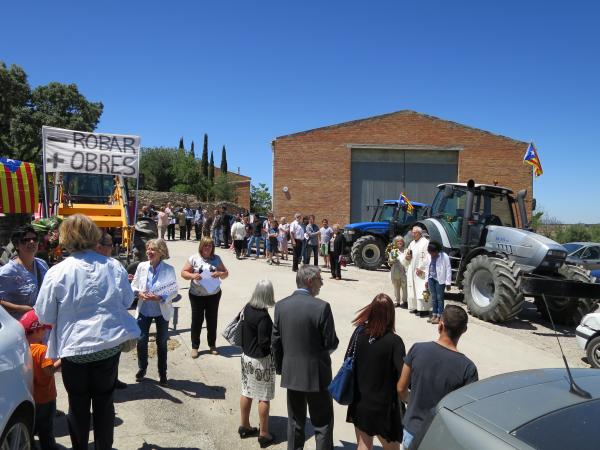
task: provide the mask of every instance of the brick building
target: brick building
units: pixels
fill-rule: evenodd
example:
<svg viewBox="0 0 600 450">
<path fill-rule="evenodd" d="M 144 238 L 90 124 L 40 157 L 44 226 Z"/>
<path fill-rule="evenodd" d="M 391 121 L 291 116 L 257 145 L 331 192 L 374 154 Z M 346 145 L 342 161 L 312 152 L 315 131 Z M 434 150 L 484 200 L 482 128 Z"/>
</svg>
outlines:
<svg viewBox="0 0 600 450">
<path fill-rule="evenodd" d="M 396 199 L 402 191 L 412 200 L 431 203 L 438 183 L 474 180 L 478 183 L 498 184 L 515 190 L 528 189 L 528 207 L 533 195 L 532 168 L 522 162 L 528 143 L 412 111 L 403 111 L 367 118 L 278 137 L 272 142 L 273 160 L 273 209 L 277 215 L 291 217 L 296 211 L 343 224 L 370 219 L 366 206 L 388 199 Z"/>
<path fill-rule="evenodd" d="M 250 210 L 250 197 L 251 177 L 245 176 L 238 173 L 232 172 L 227 172 L 228 181 L 234 185 L 235 193 L 236 196 L 235 203 L 248 211 Z M 221 174 L 220 168 L 215 167 L 215 179 L 219 177 Z"/>
</svg>

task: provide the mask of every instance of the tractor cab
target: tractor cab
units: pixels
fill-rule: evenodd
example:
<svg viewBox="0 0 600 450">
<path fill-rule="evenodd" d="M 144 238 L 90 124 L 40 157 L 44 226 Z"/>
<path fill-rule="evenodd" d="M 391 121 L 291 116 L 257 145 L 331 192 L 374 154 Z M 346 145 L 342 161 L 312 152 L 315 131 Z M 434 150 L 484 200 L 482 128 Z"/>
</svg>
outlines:
<svg viewBox="0 0 600 450">
<path fill-rule="evenodd" d="M 459 248 L 463 239 L 464 232 L 469 234 L 466 243 L 471 247 L 485 244 L 487 226 L 492 225 L 511 227 L 516 227 L 515 212 L 516 201 L 511 190 L 503 187 L 478 184 L 474 185 L 473 191 L 473 201 L 471 214 L 465 214 L 465 208 L 469 208 L 467 204 L 467 193 L 468 189 L 466 183 L 451 183 L 438 186 L 439 190 L 432 204 L 431 211 L 431 217 L 439 220 L 449 240 L 450 248 Z"/>
</svg>

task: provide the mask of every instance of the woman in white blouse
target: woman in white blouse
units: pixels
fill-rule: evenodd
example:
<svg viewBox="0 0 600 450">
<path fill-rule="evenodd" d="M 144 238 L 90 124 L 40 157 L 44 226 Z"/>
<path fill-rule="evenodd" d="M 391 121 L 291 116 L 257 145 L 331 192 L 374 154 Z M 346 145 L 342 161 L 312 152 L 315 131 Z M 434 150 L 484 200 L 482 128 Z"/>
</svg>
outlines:
<svg viewBox="0 0 600 450">
<path fill-rule="evenodd" d="M 148 257 L 148 261 L 141 262 L 138 266 L 132 282 L 132 290 L 138 293 L 138 301 L 136 313 L 136 318 L 141 334 L 137 344 L 138 366 L 139 370 L 136 375 L 136 381 L 141 382 L 145 377 L 148 364 L 148 346 L 149 330 L 153 320 L 156 325 L 157 335 L 156 340 L 158 361 L 159 383 L 162 387 L 167 385 L 167 356 L 168 324 L 173 315 L 172 299 L 177 295 L 178 289 L 175 269 L 170 265 L 163 261 L 169 258 L 168 248 L 164 239 L 152 239 L 146 243 L 146 253 Z"/>
<path fill-rule="evenodd" d="M 76 214 L 66 218 L 59 228 L 59 244 L 71 254 L 63 261 L 49 269 L 41 286 L 34 309 L 40 321 L 53 326 L 49 337 L 47 358 L 62 360 L 62 377 L 69 401 L 69 429 L 73 450 L 88 449 L 91 409 L 93 409 L 93 424 L 95 448 L 103 450 L 112 448 L 114 429 L 114 410 L 113 395 L 122 343 L 138 338 L 140 332 L 135 320 L 127 311 L 134 298 L 127 273 L 120 262 L 95 251 L 102 234 L 93 221 L 84 215 Z"/>
</svg>

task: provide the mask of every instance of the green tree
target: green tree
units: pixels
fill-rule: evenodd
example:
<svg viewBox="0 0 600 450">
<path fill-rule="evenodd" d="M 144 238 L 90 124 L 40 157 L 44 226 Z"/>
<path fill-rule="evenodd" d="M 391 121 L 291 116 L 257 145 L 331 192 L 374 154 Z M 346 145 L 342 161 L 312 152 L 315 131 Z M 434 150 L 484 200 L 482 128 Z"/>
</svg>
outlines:
<svg viewBox="0 0 600 450">
<path fill-rule="evenodd" d="M 208 178 L 208 168 L 209 164 L 208 157 L 208 138 L 207 134 L 204 134 L 204 142 L 201 160 L 201 173 L 204 177 Z"/>
<path fill-rule="evenodd" d="M 221 173 L 223 174 L 227 174 L 228 171 L 227 164 L 226 149 L 224 145 L 222 148 L 221 167 L 220 165 Z"/>
<path fill-rule="evenodd" d="M 215 177 L 215 173 L 214 158 L 213 153 L 211 150 L 210 157 L 209 170 L 208 174 L 208 178 L 212 185 L 213 184 L 214 184 Z"/>
<path fill-rule="evenodd" d="M 250 210 L 254 213 L 261 214 L 265 214 L 271 210 L 272 206 L 272 199 L 271 194 L 267 185 L 263 183 L 259 183 L 259 186 L 251 185 L 250 200 Z"/>
<path fill-rule="evenodd" d="M 177 157 L 177 149 L 161 147 L 155 147 L 153 148 L 143 148 L 141 152 L 140 161 L 140 188 L 155 191 L 167 192 L 171 190 L 174 185 L 177 181 L 175 176 Z"/>
<path fill-rule="evenodd" d="M 26 74 L 22 68 L 13 64 L 8 69 L 4 62 L 0 61 L 0 143 L 3 153 L 11 147 L 11 138 L 10 134 L 11 120 L 14 116 L 16 110 L 21 107 L 25 106 L 31 95 L 31 91 L 29 85 Z"/>
<path fill-rule="evenodd" d="M 51 126 L 81 131 L 91 132 L 96 128 L 103 110 L 103 105 L 99 102 L 89 102 L 79 91 L 75 84 L 63 84 L 56 82 L 52 82 L 47 85 L 36 87 L 23 105 L 10 107 L 10 124 L 8 134 L 4 134 L 0 140 L 11 157 L 31 162 L 37 158 L 42 148 L 41 129 L 43 125 Z M 17 79 L 23 80 L 22 75 L 18 75 Z M 10 94 L 6 96 L 13 98 Z M 21 96 L 23 91 L 21 86 Z"/>
<path fill-rule="evenodd" d="M 570 242 L 582 242 L 591 241 L 593 236 L 591 228 L 583 224 L 571 224 L 573 225 L 568 225 L 559 230 L 556 236 L 556 240 L 561 243 Z"/>
<path fill-rule="evenodd" d="M 216 180 L 213 188 L 213 192 L 214 200 L 221 201 L 228 201 L 233 202 L 237 201 L 235 188 L 231 182 L 230 183 L 226 174 L 221 174 Z"/>
<path fill-rule="evenodd" d="M 181 150 L 185 150 L 184 144 L 184 140 L 182 136 L 179 141 L 179 144 L 178 149 Z"/>
<path fill-rule="evenodd" d="M 194 141 L 191 141 L 190 154 L 190 155 L 194 160 L 195 158 Z"/>
</svg>

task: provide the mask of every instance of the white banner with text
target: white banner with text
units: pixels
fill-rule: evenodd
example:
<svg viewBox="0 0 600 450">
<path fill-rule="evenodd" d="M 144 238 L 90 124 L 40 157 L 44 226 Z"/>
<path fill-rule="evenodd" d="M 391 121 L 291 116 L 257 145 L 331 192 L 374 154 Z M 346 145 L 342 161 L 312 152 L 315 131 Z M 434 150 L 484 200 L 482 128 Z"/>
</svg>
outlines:
<svg viewBox="0 0 600 450">
<path fill-rule="evenodd" d="M 138 177 L 141 140 L 139 136 L 83 132 L 43 126 L 42 131 L 44 150 L 44 167 L 46 172 L 71 172 L 130 177 Z"/>
</svg>

